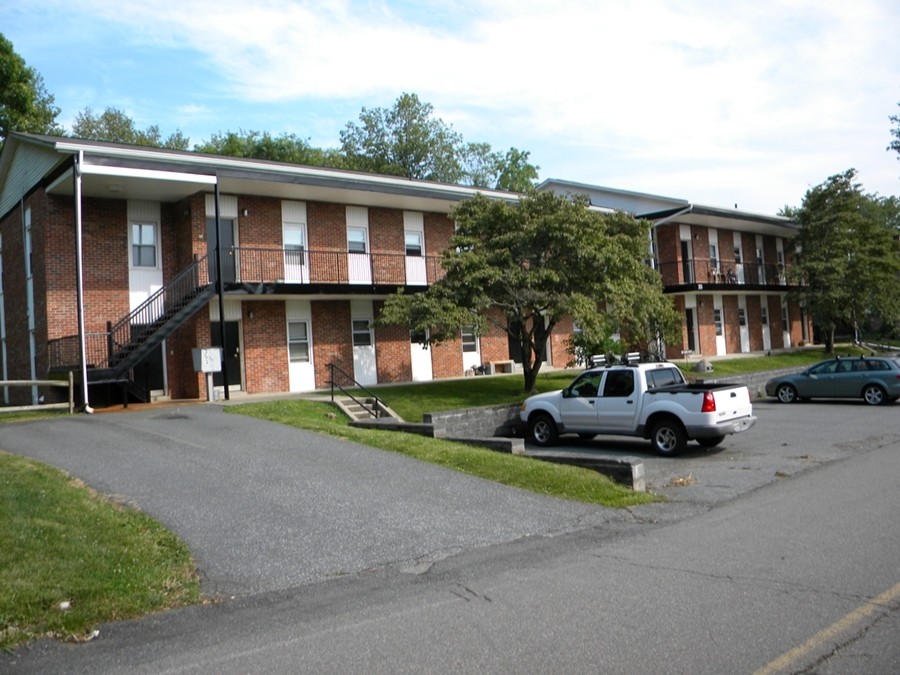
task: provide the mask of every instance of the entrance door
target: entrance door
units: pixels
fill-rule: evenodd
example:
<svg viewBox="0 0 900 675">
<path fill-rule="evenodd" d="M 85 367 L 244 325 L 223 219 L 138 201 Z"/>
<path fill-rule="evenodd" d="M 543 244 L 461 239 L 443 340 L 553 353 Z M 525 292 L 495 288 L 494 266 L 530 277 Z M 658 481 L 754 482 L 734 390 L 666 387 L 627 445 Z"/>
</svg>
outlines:
<svg viewBox="0 0 900 675">
<path fill-rule="evenodd" d="M 792 348 L 790 327 L 789 312 L 787 304 L 783 303 L 781 307 L 782 316 L 783 338 L 783 348 Z"/>
<path fill-rule="evenodd" d="M 374 339 L 374 332 L 370 325 L 374 319 L 371 301 L 351 301 L 352 333 L 354 372 L 354 379 L 360 384 L 365 386 L 377 383 L 376 349 Z"/>
<path fill-rule="evenodd" d="M 405 253 L 406 285 L 422 285 L 427 284 L 427 275 L 425 253 L 424 228 L 424 218 L 421 212 L 403 212 L 404 222 Z"/>
<path fill-rule="evenodd" d="M 690 352 L 695 353 L 696 349 L 695 323 L 694 308 L 689 307 L 685 309 L 685 314 L 687 333 L 687 348 Z"/>
<path fill-rule="evenodd" d="M 691 256 L 691 242 L 688 240 L 681 240 L 682 271 L 683 275 L 683 282 L 689 284 L 695 282 L 693 271 L 693 262 Z"/>
<path fill-rule="evenodd" d="M 461 333 L 463 364 L 464 371 L 481 366 L 480 343 L 477 335 L 473 326 L 467 326 L 461 328 Z"/>
<path fill-rule="evenodd" d="M 429 381 L 433 379 L 432 357 L 430 347 L 428 343 L 428 333 L 418 333 L 414 331 L 410 331 L 410 345 L 412 381 Z"/>
<path fill-rule="evenodd" d="M 749 329 L 748 327 L 747 320 L 746 301 L 744 297 L 739 297 L 738 315 L 741 346 L 741 351 L 746 353 L 750 351 Z"/>
<path fill-rule="evenodd" d="M 308 254 L 306 248 L 306 225 L 299 223 L 285 223 L 283 232 L 284 242 L 284 278 L 286 282 L 309 283 L 309 273 Z"/>
<path fill-rule="evenodd" d="M 764 296 L 762 299 L 761 314 L 761 322 L 763 345 L 763 349 L 768 352 L 771 348 L 771 338 L 769 322 L 767 301 Z"/>
<path fill-rule="evenodd" d="M 240 345 L 240 321 L 226 321 L 224 325 L 226 346 L 223 352 L 223 370 L 227 373 L 230 390 L 242 390 L 241 350 Z M 211 332 L 211 346 L 221 348 L 220 327 L 218 322 L 211 322 L 210 328 Z M 217 387 L 224 387 L 224 372 L 219 372 L 213 374 L 213 384 Z"/>
<path fill-rule="evenodd" d="M 713 299 L 714 303 L 713 316 L 716 341 L 716 355 L 723 355 L 727 353 L 727 350 L 723 317 L 723 300 L 722 295 L 716 294 Z"/>
<path fill-rule="evenodd" d="M 234 219 L 220 218 L 219 233 L 221 237 L 220 247 L 221 251 L 222 279 L 224 283 L 234 282 L 237 278 L 236 273 L 235 250 Z M 208 271 L 210 283 L 214 283 L 217 279 L 215 244 L 216 244 L 216 219 L 207 217 L 207 227 Z"/>
<path fill-rule="evenodd" d="M 737 283 L 742 284 L 746 283 L 743 255 L 742 241 L 740 232 L 734 232 L 733 236 L 734 248 L 735 270 Z"/>
<path fill-rule="evenodd" d="M 285 305 L 287 324 L 289 385 L 291 391 L 310 391 L 315 389 L 314 352 L 312 341 L 312 327 L 311 304 L 309 300 L 287 300 Z"/>
<path fill-rule="evenodd" d="M 348 279 L 350 284 L 372 284 L 372 272 L 369 248 L 368 213 L 366 207 L 347 206 L 346 211 L 348 254 Z"/>
</svg>

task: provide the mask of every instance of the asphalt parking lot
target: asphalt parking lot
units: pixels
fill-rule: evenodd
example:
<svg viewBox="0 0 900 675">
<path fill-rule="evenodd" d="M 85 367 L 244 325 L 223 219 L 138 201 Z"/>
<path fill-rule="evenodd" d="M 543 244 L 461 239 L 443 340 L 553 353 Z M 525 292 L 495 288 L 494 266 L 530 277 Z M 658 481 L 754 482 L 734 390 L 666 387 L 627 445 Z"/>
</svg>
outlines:
<svg viewBox="0 0 900 675">
<path fill-rule="evenodd" d="M 850 458 L 859 450 L 882 445 L 900 445 L 900 402 L 877 407 L 869 406 L 859 400 L 817 401 L 785 405 L 770 399 L 754 400 L 754 413 L 758 418 L 757 424 L 746 432 L 729 436 L 721 446 L 707 450 L 692 442 L 684 454 L 673 458 L 661 457 L 652 452 L 648 441 L 626 437 L 602 438 L 582 442 L 574 436 L 564 436 L 557 448 L 567 451 L 615 457 L 628 456 L 643 461 L 648 491 L 667 496 L 668 503 L 640 507 L 631 511 L 658 520 L 677 519 L 748 492 L 776 480 L 784 480 L 795 474 L 829 462 Z"/>
</svg>

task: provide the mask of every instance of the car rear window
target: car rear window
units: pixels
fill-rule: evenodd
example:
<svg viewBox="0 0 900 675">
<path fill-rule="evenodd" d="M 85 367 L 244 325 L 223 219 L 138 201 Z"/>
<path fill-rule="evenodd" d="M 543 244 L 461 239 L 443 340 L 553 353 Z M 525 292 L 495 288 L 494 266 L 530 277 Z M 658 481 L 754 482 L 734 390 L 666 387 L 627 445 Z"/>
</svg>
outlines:
<svg viewBox="0 0 900 675">
<path fill-rule="evenodd" d="M 647 370 L 647 379 L 649 388 L 655 388 L 677 384 L 681 384 L 683 380 L 677 368 L 664 368 L 664 369 Z"/>
</svg>

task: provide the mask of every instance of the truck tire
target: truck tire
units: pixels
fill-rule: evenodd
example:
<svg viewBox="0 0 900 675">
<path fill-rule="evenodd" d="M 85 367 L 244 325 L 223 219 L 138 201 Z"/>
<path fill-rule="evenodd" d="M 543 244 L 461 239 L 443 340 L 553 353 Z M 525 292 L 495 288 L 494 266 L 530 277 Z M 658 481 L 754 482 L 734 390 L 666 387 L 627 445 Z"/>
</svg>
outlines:
<svg viewBox="0 0 900 675">
<path fill-rule="evenodd" d="M 558 440 L 558 430 L 554 421 L 551 416 L 545 413 L 540 413 L 533 416 L 529 421 L 529 430 L 530 436 L 534 443 L 539 446 L 544 447 L 555 445 Z"/>
<path fill-rule="evenodd" d="M 653 448 L 660 456 L 674 456 L 682 452 L 686 446 L 687 442 L 686 432 L 680 422 L 671 418 L 664 418 L 653 425 L 650 439 Z"/>
</svg>

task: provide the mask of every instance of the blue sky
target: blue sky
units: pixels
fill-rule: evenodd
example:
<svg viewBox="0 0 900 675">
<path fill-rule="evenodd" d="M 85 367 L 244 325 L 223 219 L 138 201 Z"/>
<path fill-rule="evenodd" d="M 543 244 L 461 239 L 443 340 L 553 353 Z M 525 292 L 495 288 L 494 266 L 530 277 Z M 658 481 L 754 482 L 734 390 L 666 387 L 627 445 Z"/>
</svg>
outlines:
<svg viewBox="0 0 900 675">
<path fill-rule="evenodd" d="M 687 199 L 695 203 L 773 214 L 784 205 L 799 205 L 807 189 L 852 166 L 867 192 L 900 195 L 900 154 L 885 151 L 891 140 L 889 115 L 900 114 L 900 4 L 894 0 L 544 0 L 180 0 L 30 0 L 0 5 L 0 30 L 38 73 L 62 110 L 59 120 L 67 128 L 80 110 L 122 109 L 142 128 L 156 123 L 164 135 L 179 129 L 197 143 L 223 131 L 252 130 L 297 134 L 319 147 L 337 146 L 340 131 L 366 107 L 390 107 L 402 92 L 415 93 L 468 141 L 488 142 L 499 151 L 513 146 L 529 151 L 543 178 L 556 178 Z"/>
</svg>

